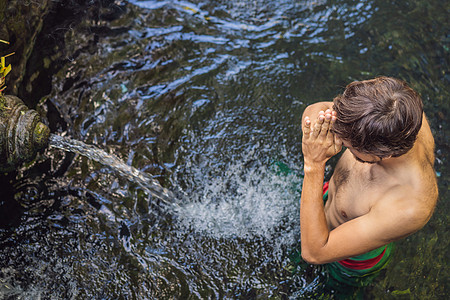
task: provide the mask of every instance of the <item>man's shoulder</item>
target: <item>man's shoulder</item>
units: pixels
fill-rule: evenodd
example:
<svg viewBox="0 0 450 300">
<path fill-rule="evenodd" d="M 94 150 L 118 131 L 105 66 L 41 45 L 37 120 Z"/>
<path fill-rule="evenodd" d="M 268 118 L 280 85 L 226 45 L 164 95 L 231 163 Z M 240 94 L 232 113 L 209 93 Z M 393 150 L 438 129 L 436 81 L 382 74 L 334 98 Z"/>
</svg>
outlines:
<svg viewBox="0 0 450 300">
<path fill-rule="evenodd" d="M 412 186 L 406 184 L 400 185 L 401 184 L 390 187 L 385 193 L 381 199 L 375 203 L 371 210 L 376 214 L 385 218 L 393 219 L 397 225 L 403 227 L 401 231 L 408 231 L 412 233 L 423 227 L 428 221 L 433 213 L 436 202 L 434 195 L 424 195 L 423 193 L 417 192 L 417 189 Z"/>
</svg>

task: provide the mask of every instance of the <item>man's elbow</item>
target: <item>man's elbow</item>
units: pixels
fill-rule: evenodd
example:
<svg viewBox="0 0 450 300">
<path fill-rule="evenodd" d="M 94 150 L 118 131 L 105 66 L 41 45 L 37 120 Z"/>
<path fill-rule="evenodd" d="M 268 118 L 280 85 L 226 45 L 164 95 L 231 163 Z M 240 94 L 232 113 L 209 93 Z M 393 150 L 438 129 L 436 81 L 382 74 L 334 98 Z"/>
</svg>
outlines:
<svg viewBox="0 0 450 300">
<path fill-rule="evenodd" d="M 307 251 L 303 251 L 302 249 L 302 256 L 303 260 L 310 264 L 312 264 L 317 265 L 326 263 L 327 262 L 318 256 L 319 255 L 314 255 L 314 254 Z"/>
</svg>

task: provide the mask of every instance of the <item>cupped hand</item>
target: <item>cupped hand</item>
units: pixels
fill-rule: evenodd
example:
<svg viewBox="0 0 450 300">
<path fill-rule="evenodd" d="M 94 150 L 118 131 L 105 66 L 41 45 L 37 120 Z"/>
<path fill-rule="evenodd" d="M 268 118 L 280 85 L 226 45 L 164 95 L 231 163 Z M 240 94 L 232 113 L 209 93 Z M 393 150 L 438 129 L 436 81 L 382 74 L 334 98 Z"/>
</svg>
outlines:
<svg viewBox="0 0 450 300">
<path fill-rule="evenodd" d="M 313 126 L 309 116 L 305 117 L 302 124 L 303 135 L 302 144 L 302 148 L 305 164 L 325 163 L 330 158 L 340 152 L 342 148 L 342 142 L 331 130 L 333 124 L 336 120 L 336 112 L 329 109 L 325 111 L 320 111 L 318 116 Z"/>
</svg>

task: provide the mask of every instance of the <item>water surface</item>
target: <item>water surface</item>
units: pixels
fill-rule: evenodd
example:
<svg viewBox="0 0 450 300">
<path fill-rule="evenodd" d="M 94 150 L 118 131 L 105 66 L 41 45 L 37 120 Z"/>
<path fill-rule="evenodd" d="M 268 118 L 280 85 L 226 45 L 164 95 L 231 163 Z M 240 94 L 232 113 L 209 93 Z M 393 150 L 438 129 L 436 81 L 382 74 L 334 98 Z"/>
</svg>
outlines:
<svg viewBox="0 0 450 300">
<path fill-rule="evenodd" d="M 405 79 L 422 95 L 436 141 L 436 165 L 441 196 L 435 215 L 424 229 L 399 243 L 391 265 L 365 293 L 367 298 L 440 298 L 447 294 L 448 203 L 448 122 L 448 63 L 449 45 L 446 9 L 440 1 L 404 1 L 395 4 L 382 1 L 116 1 L 110 6 L 99 6 L 96 16 L 89 14 L 67 30 L 59 55 L 64 63 L 53 77 L 52 93 L 43 101 L 53 131 L 102 149 L 146 177 L 146 182 L 156 181 L 180 201 L 178 206 L 168 206 L 140 182 L 94 160 L 52 148 L 47 150 L 32 166 L 2 180 L 12 183 L 5 191 L 2 209 L 5 216 L 0 235 L 2 261 L 0 291 L 5 297 L 87 299 L 217 298 L 238 299 L 273 298 L 278 299 L 315 297 L 326 292 L 322 290 L 320 269 L 308 268 L 295 272 L 289 255 L 299 247 L 299 205 L 302 169 L 300 119 L 303 109 L 309 104 L 334 98 L 348 82 L 384 75 Z M 330 177 L 333 165 L 331 161 L 326 176 Z"/>
</svg>

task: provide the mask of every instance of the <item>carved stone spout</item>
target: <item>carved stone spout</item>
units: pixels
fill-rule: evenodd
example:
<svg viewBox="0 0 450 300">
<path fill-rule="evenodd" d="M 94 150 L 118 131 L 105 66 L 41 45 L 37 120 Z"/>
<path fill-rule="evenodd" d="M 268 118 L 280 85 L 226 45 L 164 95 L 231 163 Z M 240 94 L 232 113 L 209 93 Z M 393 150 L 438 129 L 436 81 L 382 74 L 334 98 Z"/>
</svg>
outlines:
<svg viewBox="0 0 450 300">
<path fill-rule="evenodd" d="M 42 123 L 39 114 L 34 110 L 29 109 L 18 97 L 7 95 L 0 97 L 0 172 L 8 172 L 17 169 L 23 163 L 29 162 L 33 160 L 38 152 L 48 146 L 50 131 L 48 127 Z"/>
</svg>

